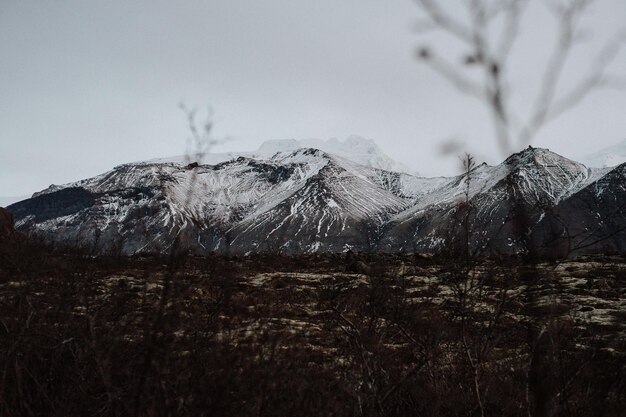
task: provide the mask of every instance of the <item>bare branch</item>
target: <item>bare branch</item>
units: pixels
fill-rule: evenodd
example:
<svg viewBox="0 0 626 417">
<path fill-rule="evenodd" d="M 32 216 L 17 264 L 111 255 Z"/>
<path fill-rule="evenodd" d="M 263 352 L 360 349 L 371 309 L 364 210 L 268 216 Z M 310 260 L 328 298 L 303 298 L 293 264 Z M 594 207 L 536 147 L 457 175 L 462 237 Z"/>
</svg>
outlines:
<svg viewBox="0 0 626 417">
<path fill-rule="evenodd" d="M 605 74 L 606 70 L 619 53 L 626 42 L 626 32 L 616 37 L 603 48 L 594 61 L 595 65 L 588 75 L 575 86 L 571 91 L 555 102 L 553 107 L 550 111 L 546 118 L 547 122 L 553 120 L 568 110 L 574 107 L 587 97 L 594 89 L 605 86 L 623 88 L 623 80 L 607 77 Z"/>
<path fill-rule="evenodd" d="M 419 58 L 442 76 L 454 87 L 462 93 L 478 98 L 489 110 L 494 128 L 496 140 L 502 154 L 508 156 L 512 151 L 529 144 L 542 127 L 580 102 L 597 87 L 616 86 L 616 82 L 605 75 L 605 71 L 620 51 L 626 35 L 622 35 L 605 46 L 595 59 L 595 65 L 583 79 L 562 97 L 558 97 L 559 84 L 570 54 L 574 47 L 588 39 L 588 34 L 580 30 L 580 21 L 586 10 L 594 0 L 543 0 L 544 5 L 557 21 L 556 41 L 540 76 L 538 87 L 531 109 L 524 115 L 518 114 L 509 101 L 508 62 L 511 51 L 519 36 L 522 19 L 530 0 L 467 0 L 462 3 L 468 7 L 469 19 L 462 19 L 444 9 L 439 2 L 432 0 L 415 0 L 431 21 L 428 30 L 437 29 L 452 35 L 471 49 L 463 59 L 465 66 L 481 69 L 483 80 L 472 78 L 464 69 L 452 64 L 453 59 L 439 55 L 430 48 L 421 48 L 418 54 Z M 498 37 L 492 34 L 493 24 L 497 20 L 502 26 Z"/>
<path fill-rule="evenodd" d="M 505 21 L 503 25 L 503 31 L 495 53 L 496 58 L 501 64 L 505 62 L 513 46 L 519 35 L 519 31 L 522 15 L 525 10 L 529 0 L 514 0 L 509 3 L 505 10 Z"/>
<path fill-rule="evenodd" d="M 421 19 L 416 22 L 412 25 L 412 30 L 417 33 L 421 33 L 419 34 L 430 32 L 437 29 L 437 27 L 433 21 L 427 18 L 423 19 Z"/>
<path fill-rule="evenodd" d="M 427 14 L 437 26 L 454 36 L 463 41 L 472 44 L 472 34 L 471 30 L 445 12 L 432 0 L 415 0 Z"/>
<path fill-rule="evenodd" d="M 213 111 L 211 107 L 207 107 L 206 118 L 203 122 L 199 123 L 196 119 L 198 111 L 197 107 L 189 108 L 184 104 L 182 103 L 178 105 L 184 113 L 187 120 L 188 128 L 191 134 L 190 143 L 189 144 L 192 149 L 186 153 L 188 157 L 192 155 L 196 158 L 201 160 L 210 150 L 214 146 L 225 143 L 230 138 L 220 139 L 214 138 L 212 134 L 213 126 Z"/>
<path fill-rule="evenodd" d="M 518 146 L 523 147 L 530 143 L 532 139 L 537 132 L 545 123 L 553 102 L 557 86 L 567 59 L 573 45 L 577 22 L 579 16 L 582 11 L 589 2 L 588 0 L 573 0 L 566 5 L 553 1 L 548 2 L 549 7 L 557 16 L 559 23 L 558 38 L 545 70 L 540 86 L 539 92 L 535 101 L 534 109 L 529 120 L 521 130 L 518 139 Z"/>
<path fill-rule="evenodd" d="M 511 153 L 510 140 L 509 113 L 508 106 L 506 102 L 506 93 L 502 73 L 505 67 L 504 62 L 500 60 L 492 54 L 487 32 L 488 22 L 487 10 L 482 0 L 471 0 L 470 5 L 470 11 L 472 18 L 472 23 L 475 52 L 485 77 L 485 90 L 486 104 L 492 115 L 498 144 L 502 153 L 507 154 Z"/>
<path fill-rule="evenodd" d="M 466 94 L 481 99 L 485 99 L 484 88 L 474 81 L 464 75 L 450 63 L 446 61 L 426 48 L 420 48 L 417 53 L 418 57 L 425 63 L 442 76 L 458 90 Z"/>
</svg>

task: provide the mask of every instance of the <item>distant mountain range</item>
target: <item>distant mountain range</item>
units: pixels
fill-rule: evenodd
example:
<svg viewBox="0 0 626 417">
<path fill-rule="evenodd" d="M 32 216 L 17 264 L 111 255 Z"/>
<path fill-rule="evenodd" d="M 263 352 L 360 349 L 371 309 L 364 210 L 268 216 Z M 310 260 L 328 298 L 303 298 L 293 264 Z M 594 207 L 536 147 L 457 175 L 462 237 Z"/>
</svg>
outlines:
<svg viewBox="0 0 626 417">
<path fill-rule="evenodd" d="M 456 177 L 424 178 L 412 175 L 382 156 L 373 142 L 354 141 L 323 143 L 335 153 L 289 141 L 265 144 L 254 156 L 241 156 L 218 162 L 185 165 L 178 160 L 158 160 L 121 165 L 102 175 L 62 186 L 52 186 L 29 199 L 9 206 L 18 230 L 63 244 L 80 246 L 96 253 L 167 253 L 176 241 L 179 249 L 199 254 L 213 253 L 244 254 L 262 252 L 296 254 L 300 253 L 357 251 L 430 252 L 470 249 L 474 253 L 495 254 L 535 253 L 552 256 L 612 250 L 622 252 L 626 249 L 626 163 L 612 168 L 593 169 L 544 149 L 529 148 L 511 156 L 498 166 L 479 165 L 468 173 Z"/>
<path fill-rule="evenodd" d="M 626 162 L 626 139 L 619 143 L 605 148 L 581 158 L 581 161 L 586 165 L 590 167 L 596 167 L 600 168 L 617 166 Z"/>
<path fill-rule="evenodd" d="M 181 163 L 187 163 L 192 159 L 197 162 L 214 165 L 241 157 L 259 160 L 267 160 L 279 153 L 291 152 L 304 148 L 314 148 L 349 160 L 368 167 L 397 172 L 416 174 L 416 172 L 403 164 L 387 156 L 376 144 L 373 140 L 364 138 L 356 135 L 352 135 L 343 140 L 333 138 L 328 140 L 312 139 L 297 140 L 295 139 L 273 140 L 266 141 L 255 151 L 242 152 L 210 153 L 203 155 L 188 155 L 154 159 L 147 162 L 162 163 L 168 162 Z"/>
</svg>

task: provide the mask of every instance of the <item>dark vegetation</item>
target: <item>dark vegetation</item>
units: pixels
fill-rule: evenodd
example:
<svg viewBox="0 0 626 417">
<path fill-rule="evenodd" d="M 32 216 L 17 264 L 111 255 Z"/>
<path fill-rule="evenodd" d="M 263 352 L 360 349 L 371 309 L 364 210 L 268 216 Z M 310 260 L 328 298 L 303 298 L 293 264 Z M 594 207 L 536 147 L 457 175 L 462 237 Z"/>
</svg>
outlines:
<svg viewBox="0 0 626 417">
<path fill-rule="evenodd" d="M 581 258 L 563 263 L 531 263 L 512 258 L 473 260 L 462 256 L 384 255 L 362 254 L 247 257 L 92 257 L 76 253 L 58 253 L 44 245 L 2 235 L 0 239 L 0 415 L 5 416 L 323 416 L 622 416 L 626 407 L 625 324 L 626 262 L 625 257 Z"/>
</svg>

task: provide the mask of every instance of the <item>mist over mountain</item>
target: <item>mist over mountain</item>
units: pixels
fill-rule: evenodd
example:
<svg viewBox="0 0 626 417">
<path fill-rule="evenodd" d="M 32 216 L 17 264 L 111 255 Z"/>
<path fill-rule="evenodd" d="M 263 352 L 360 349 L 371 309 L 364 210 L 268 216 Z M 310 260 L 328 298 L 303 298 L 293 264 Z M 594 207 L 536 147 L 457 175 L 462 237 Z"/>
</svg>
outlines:
<svg viewBox="0 0 626 417">
<path fill-rule="evenodd" d="M 625 139 L 619 143 L 602 149 L 587 155 L 581 158 L 581 161 L 588 166 L 600 168 L 613 167 L 622 164 L 626 162 L 626 139 Z"/>
<path fill-rule="evenodd" d="M 304 139 L 300 140 L 292 139 L 269 140 L 262 143 L 257 150 L 251 151 L 216 153 L 208 153 L 201 155 L 195 154 L 153 159 L 148 161 L 160 163 L 171 162 L 178 163 L 199 162 L 209 164 L 216 164 L 235 159 L 241 156 L 259 160 L 268 160 L 278 153 L 294 151 L 303 148 L 314 148 L 349 160 L 368 167 L 411 174 L 415 175 L 416 171 L 399 162 L 394 160 L 384 153 L 373 140 L 356 135 L 352 135 L 343 140 L 332 138 L 327 140 L 315 139 Z"/>
</svg>

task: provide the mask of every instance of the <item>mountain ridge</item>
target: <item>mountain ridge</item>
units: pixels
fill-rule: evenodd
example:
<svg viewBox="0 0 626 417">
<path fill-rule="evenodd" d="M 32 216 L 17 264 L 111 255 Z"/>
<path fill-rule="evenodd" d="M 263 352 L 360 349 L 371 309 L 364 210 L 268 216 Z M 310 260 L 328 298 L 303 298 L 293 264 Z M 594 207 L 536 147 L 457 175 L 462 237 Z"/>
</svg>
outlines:
<svg viewBox="0 0 626 417">
<path fill-rule="evenodd" d="M 626 162 L 626 138 L 620 142 L 584 156 L 580 158 L 584 164 L 590 167 L 603 168 L 614 167 Z"/>
<path fill-rule="evenodd" d="M 264 252 L 296 253 L 357 251 L 432 252 L 447 250 L 458 245 L 463 236 L 461 226 L 465 215 L 470 228 L 471 250 L 477 253 L 526 253 L 555 240 L 564 233 L 546 219 L 555 209 L 563 219 L 592 224 L 594 215 L 601 210 L 616 212 L 614 226 L 626 224 L 621 204 L 622 177 L 613 173 L 617 168 L 606 170 L 592 169 L 545 149 L 528 147 L 495 166 L 481 164 L 467 173 L 452 177 L 425 178 L 366 166 L 315 148 L 303 148 L 277 153 L 265 160 L 242 156 L 213 165 L 166 162 L 147 162 L 124 164 L 98 176 L 62 186 L 52 186 L 28 200 L 9 206 L 18 230 L 58 243 L 71 242 L 98 253 L 117 252 L 124 254 L 166 252 L 177 239 L 181 249 L 200 254 L 214 252 L 237 254 Z M 613 234 L 601 244 L 623 250 L 624 232 Z M 613 200 L 593 194 L 588 188 L 593 185 L 616 195 Z M 603 203 L 597 210 L 584 210 L 575 203 L 578 198 L 591 208 Z"/>
<path fill-rule="evenodd" d="M 264 142 L 254 151 L 196 154 L 176 156 L 167 158 L 158 158 L 145 161 L 139 161 L 134 163 L 169 163 L 186 164 L 192 162 L 196 162 L 213 165 L 243 157 L 261 160 L 270 160 L 275 154 L 292 152 L 304 148 L 314 148 L 352 161 L 373 168 L 406 173 L 414 175 L 415 172 L 403 164 L 391 158 L 383 152 L 373 140 L 356 135 L 352 135 L 342 140 L 332 138 L 327 140 L 315 139 L 288 139 L 268 140 Z"/>
</svg>

